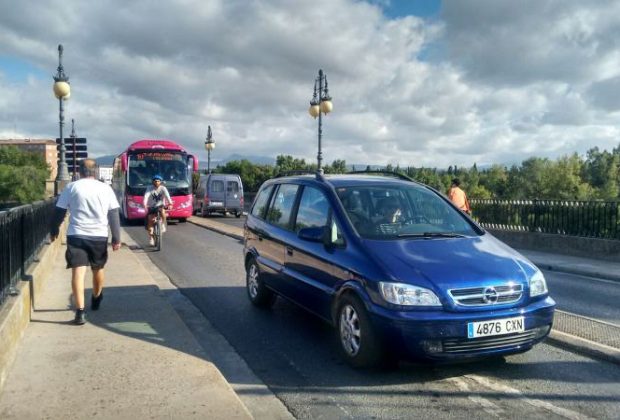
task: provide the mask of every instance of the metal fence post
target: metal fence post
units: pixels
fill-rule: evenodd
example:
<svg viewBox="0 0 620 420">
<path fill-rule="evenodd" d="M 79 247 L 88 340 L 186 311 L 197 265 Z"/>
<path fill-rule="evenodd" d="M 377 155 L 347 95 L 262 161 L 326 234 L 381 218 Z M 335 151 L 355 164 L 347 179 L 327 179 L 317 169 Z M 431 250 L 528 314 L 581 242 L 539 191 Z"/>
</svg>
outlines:
<svg viewBox="0 0 620 420">
<path fill-rule="evenodd" d="M 534 199 L 534 208 L 535 212 L 534 225 L 534 231 L 538 232 L 539 230 L 540 232 L 541 216 L 541 211 L 540 200 L 538 199 Z"/>
</svg>

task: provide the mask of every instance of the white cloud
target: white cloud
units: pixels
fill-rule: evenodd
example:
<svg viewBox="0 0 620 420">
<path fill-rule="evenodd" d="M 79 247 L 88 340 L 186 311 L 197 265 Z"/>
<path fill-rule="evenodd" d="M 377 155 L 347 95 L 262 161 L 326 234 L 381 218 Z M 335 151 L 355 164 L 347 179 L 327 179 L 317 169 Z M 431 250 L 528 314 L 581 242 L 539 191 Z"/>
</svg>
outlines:
<svg viewBox="0 0 620 420">
<path fill-rule="evenodd" d="M 204 2 L 199 0 L 94 2 L 47 0 L 35 7 L 0 5 L 0 59 L 16 58 L 51 76 L 47 80 L 24 78 L 22 83 L 11 81 L 0 63 L 0 136 L 57 137 L 58 128 L 58 104 L 52 94 L 52 75 L 57 67 L 57 43 L 65 45 L 63 62 L 72 84 L 72 98 L 67 104 L 66 121 L 75 118 L 79 135 L 88 136 L 92 155 L 115 154 L 138 138 L 172 138 L 203 158 L 207 124 L 212 126 L 217 145 L 214 155 L 221 158 L 234 153 L 273 156 L 283 153 L 315 161 L 317 149 L 317 123 L 306 113 L 318 67 L 326 70 L 335 111 L 324 119 L 323 161 L 343 159 L 350 163 L 384 163 L 437 166 L 519 162 L 530 155 L 559 156 L 597 146 L 610 149 L 617 146 L 620 78 L 618 40 L 620 6 L 617 2 L 537 1 L 506 2 L 475 0 L 444 3 L 439 18 L 427 21 L 411 16 L 388 20 L 378 6 L 355 0 L 326 0 L 310 2 L 224 0 Z M 434 53 L 429 61 L 419 60 L 431 46 Z"/>
</svg>

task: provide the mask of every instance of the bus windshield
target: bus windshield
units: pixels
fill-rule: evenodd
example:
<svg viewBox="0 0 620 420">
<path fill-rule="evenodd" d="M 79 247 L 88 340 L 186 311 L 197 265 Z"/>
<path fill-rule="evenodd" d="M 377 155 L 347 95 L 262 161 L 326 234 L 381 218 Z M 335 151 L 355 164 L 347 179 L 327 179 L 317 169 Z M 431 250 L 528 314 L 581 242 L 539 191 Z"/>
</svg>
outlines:
<svg viewBox="0 0 620 420">
<path fill-rule="evenodd" d="M 171 195 L 186 195 L 190 194 L 191 179 L 191 172 L 188 168 L 188 158 L 186 153 L 169 151 L 145 151 L 132 153 L 128 155 L 128 168 L 127 185 L 129 190 L 136 195 L 141 195 L 145 193 L 147 187 L 151 185 L 153 176 L 158 174 L 162 176 L 164 183 Z"/>
</svg>

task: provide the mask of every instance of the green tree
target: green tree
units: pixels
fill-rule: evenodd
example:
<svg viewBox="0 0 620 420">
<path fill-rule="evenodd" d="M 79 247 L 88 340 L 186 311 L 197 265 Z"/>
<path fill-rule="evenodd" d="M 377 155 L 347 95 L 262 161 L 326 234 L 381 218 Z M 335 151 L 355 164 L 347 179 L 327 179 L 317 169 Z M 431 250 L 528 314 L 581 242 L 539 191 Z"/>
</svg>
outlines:
<svg viewBox="0 0 620 420">
<path fill-rule="evenodd" d="M 304 159 L 297 159 L 290 155 L 278 155 L 276 159 L 276 166 L 275 170 L 276 174 L 291 171 L 308 170 L 312 170 L 313 167 L 317 167 L 315 165 L 307 164 Z"/>
<path fill-rule="evenodd" d="M 328 165 L 325 169 L 325 173 L 338 174 L 342 174 L 348 172 L 345 160 L 334 160 L 331 165 Z"/>
<path fill-rule="evenodd" d="M 491 193 L 485 186 L 481 185 L 476 185 L 475 187 L 471 188 L 469 188 L 468 194 L 469 198 L 482 199 L 489 199 L 493 198 Z"/>
<path fill-rule="evenodd" d="M 501 198 L 499 199 L 507 198 L 508 182 L 508 169 L 500 165 L 492 165 L 490 168 L 482 172 L 480 178 L 480 185 L 490 192 L 492 196 L 491 198 Z"/>
<path fill-rule="evenodd" d="M 548 172 L 545 177 L 548 190 L 543 198 L 577 200 L 586 200 L 592 198 L 592 187 L 586 182 L 584 182 L 581 176 L 583 164 L 583 160 L 575 153 L 570 156 L 562 156 L 550 165 Z"/>
<path fill-rule="evenodd" d="M 45 161 L 43 156 L 34 153 L 22 151 L 13 145 L 6 147 L 0 147 L 0 202 L 16 202 L 24 204 L 45 198 L 45 193 L 46 181 L 49 177 L 50 173 L 50 169 Z"/>
<path fill-rule="evenodd" d="M 474 163 L 472 167 L 468 172 L 467 170 L 466 179 L 467 187 L 471 190 L 477 188 L 480 180 L 480 177 L 476 162 Z"/>
<path fill-rule="evenodd" d="M 590 184 L 594 191 L 594 197 L 606 200 L 616 200 L 620 198 L 620 145 L 618 151 L 614 149 L 611 153 L 606 151 L 600 152 L 597 146 L 587 152 L 586 159 L 583 169 L 583 178 Z"/>
</svg>

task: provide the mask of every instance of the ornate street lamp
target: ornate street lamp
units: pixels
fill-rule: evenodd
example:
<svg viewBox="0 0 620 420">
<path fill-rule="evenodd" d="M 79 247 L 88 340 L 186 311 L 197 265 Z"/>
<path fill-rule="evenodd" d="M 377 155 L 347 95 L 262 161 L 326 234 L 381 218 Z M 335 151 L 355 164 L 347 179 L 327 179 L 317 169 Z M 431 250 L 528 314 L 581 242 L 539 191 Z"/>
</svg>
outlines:
<svg viewBox="0 0 620 420">
<path fill-rule="evenodd" d="M 65 154 L 66 150 L 63 136 L 64 116 L 64 111 L 63 102 L 70 97 L 70 90 L 69 77 L 65 75 L 62 63 L 63 46 L 59 44 L 58 49 L 59 63 L 56 76 L 53 77 L 54 81 L 53 90 L 56 97 L 59 101 L 59 130 L 60 148 L 59 146 L 60 156 L 55 186 L 55 193 L 58 194 L 62 188 L 60 184 L 66 183 L 66 182 L 71 180 L 65 158 Z"/>
<path fill-rule="evenodd" d="M 208 156 L 208 167 L 207 171 L 210 175 L 211 172 L 210 167 L 210 159 L 211 150 L 215 148 L 215 142 L 212 137 L 212 131 L 210 126 L 208 126 L 208 132 L 205 143 L 205 149 L 207 150 Z"/>
<path fill-rule="evenodd" d="M 327 79 L 321 68 L 319 71 L 319 75 L 315 80 L 313 98 L 310 103 L 309 114 L 314 118 L 318 117 L 318 143 L 317 166 L 318 171 L 322 173 L 322 152 L 321 148 L 322 144 L 322 114 L 326 114 L 332 111 L 333 108 L 332 99 L 329 95 Z"/>
</svg>

